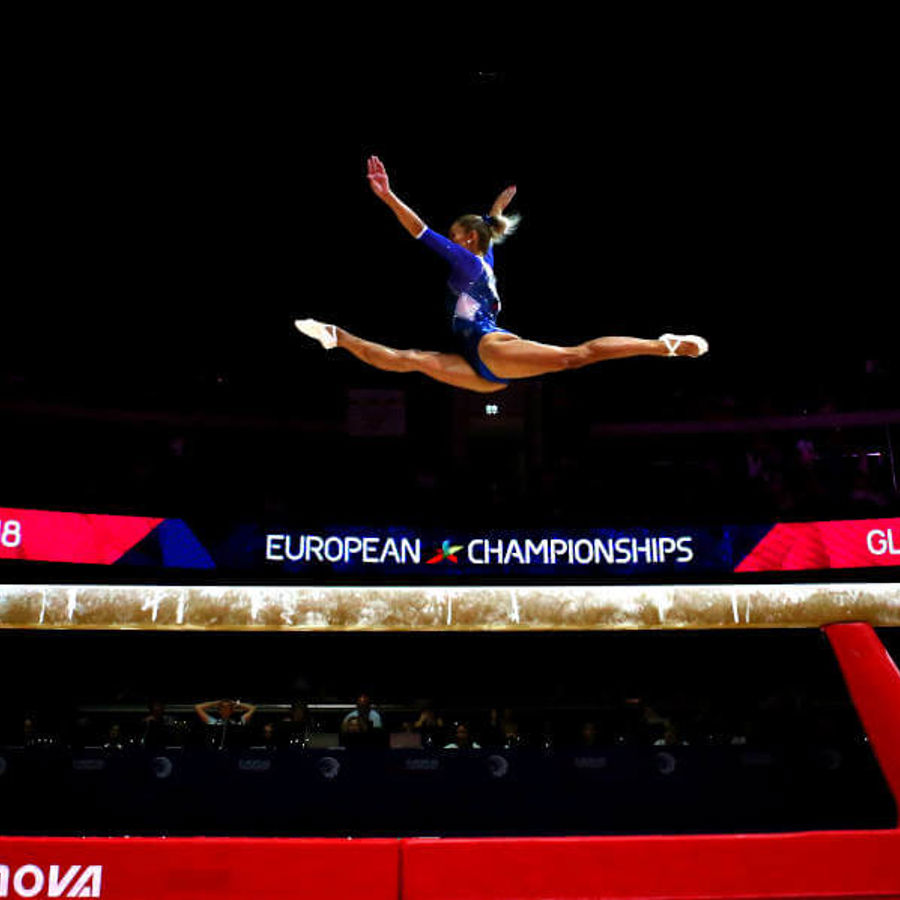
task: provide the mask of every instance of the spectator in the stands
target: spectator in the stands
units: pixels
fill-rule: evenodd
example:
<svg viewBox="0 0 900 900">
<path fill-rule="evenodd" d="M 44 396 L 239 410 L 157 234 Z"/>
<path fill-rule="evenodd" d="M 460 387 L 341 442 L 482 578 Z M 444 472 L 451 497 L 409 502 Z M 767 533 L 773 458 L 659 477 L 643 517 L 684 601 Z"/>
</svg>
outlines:
<svg viewBox="0 0 900 900">
<path fill-rule="evenodd" d="M 682 737 L 677 726 L 670 720 L 666 720 L 664 724 L 661 736 L 654 741 L 654 746 L 663 746 L 667 747 L 676 746 L 684 746 L 688 745 L 688 741 Z"/>
<path fill-rule="evenodd" d="M 112 723 L 109 727 L 104 738 L 103 749 L 109 752 L 119 752 L 123 750 L 125 745 L 125 740 L 122 734 L 121 724 L 117 723 Z"/>
<path fill-rule="evenodd" d="M 201 722 L 208 728 L 207 737 L 208 743 L 220 749 L 233 742 L 234 737 L 242 727 L 247 726 L 256 710 L 255 705 L 242 703 L 236 700 L 223 699 L 214 701 L 209 701 L 195 705 L 195 710 Z"/>
<path fill-rule="evenodd" d="M 356 700 L 356 708 L 347 714 L 342 721 L 341 726 L 341 732 L 346 734 L 350 722 L 355 719 L 360 719 L 362 723 L 362 731 L 365 732 L 371 729 L 377 729 L 379 730 L 383 728 L 382 719 L 380 715 L 376 710 L 372 708 L 371 699 L 367 693 L 361 693 Z"/>
<path fill-rule="evenodd" d="M 270 721 L 263 724 L 259 737 L 261 746 L 267 749 L 275 749 L 279 742 L 275 723 Z"/>
<path fill-rule="evenodd" d="M 481 749 L 480 745 L 473 739 L 467 724 L 463 722 L 460 722 L 455 724 L 454 740 L 444 746 L 444 749 L 462 750 Z"/>
<path fill-rule="evenodd" d="M 490 710 L 489 726 L 482 734 L 482 738 L 486 746 L 494 746 L 509 749 L 521 746 L 524 742 L 520 732 L 520 726 L 511 708 L 504 708 L 500 713 L 495 707 Z"/>
<path fill-rule="evenodd" d="M 518 721 L 510 720 L 504 724 L 504 740 L 503 747 L 507 749 L 512 749 L 523 746 L 525 742 L 525 737 L 521 734 Z"/>
<path fill-rule="evenodd" d="M 422 747 L 431 747 L 438 743 L 444 728 L 444 723 L 442 718 L 430 707 L 425 707 L 421 711 L 417 719 L 413 725 L 413 730 L 421 735 L 422 743 Z"/>
<path fill-rule="evenodd" d="M 22 746 L 27 747 L 35 747 L 39 741 L 39 737 L 37 723 L 37 718 L 34 713 L 28 712 L 23 718 L 19 736 Z"/>
<path fill-rule="evenodd" d="M 256 710 L 255 705 L 242 703 L 235 700 L 223 699 L 215 701 L 209 701 L 195 705 L 195 711 L 204 724 L 213 725 L 218 725 L 226 723 L 247 725 Z"/>
<path fill-rule="evenodd" d="M 148 715 L 143 718 L 141 733 L 139 740 L 141 745 L 151 749 L 163 747 L 171 743 L 174 738 L 175 719 L 165 713 L 165 703 L 159 699 L 151 699 L 148 705 Z"/>
<path fill-rule="evenodd" d="M 307 704 L 298 698 L 292 702 L 289 714 L 282 719 L 280 731 L 284 742 L 289 746 L 300 748 L 307 746 L 313 731 Z"/>
<path fill-rule="evenodd" d="M 59 740 L 57 736 L 42 726 L 35 712 L 27 712 L 21 721 L 21 725 L 17 733 L 12 736 L 15 743 L 29 749 L 55 746 Z"/>
<path fill-rule="evenodd" d="M 369 726 L 366 720 L 356 717 L 342 723 L 342 728 L 340 736 L 340 742 L 342 746 L 352 749 L 369 746 Z"/>
<path fill-rule="evenodd" d="M 342 726 L 340 737 L 341 745 L 348 748 L 378 748 L 386 746 L 389 736 L 382 728 L 376 728 L 368 718 L 361 716 L 356 716 L 349 719 Z"/>
</svg>

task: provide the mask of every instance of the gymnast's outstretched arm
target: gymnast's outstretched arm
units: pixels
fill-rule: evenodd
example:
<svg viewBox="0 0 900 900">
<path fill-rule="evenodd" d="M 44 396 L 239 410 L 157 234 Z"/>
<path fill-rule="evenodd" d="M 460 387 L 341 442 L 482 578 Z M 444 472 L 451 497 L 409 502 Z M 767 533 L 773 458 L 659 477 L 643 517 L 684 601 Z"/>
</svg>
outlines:
<svg viewBox="0 0 900 900">
<path fill-rule="evenodd" d="M 378 157 L 372 156 L 368 162 L 368 180 L 373 191 L 394 213 L 398 220 L 411 235 L 442 257 L 465 276 L 470 279 L 477 277 L 481 271 L 481 264 L 473 253 L 459 246 L 447 238 L 432 231 L 420 217 L 400 200 L 390 189 L 387 172 Z"/>
<path fill-rule="evenodd" d="M 388 176 L 384 166 L 376 155 L 368 159 L 368 180 L 373 193 L 389 207 L 394 213 L 401 225 L 415 238 L 420 237 L 427 227 L 424 221 L 411 209 L 407 206 L 391 191 Z"/>
</svg>

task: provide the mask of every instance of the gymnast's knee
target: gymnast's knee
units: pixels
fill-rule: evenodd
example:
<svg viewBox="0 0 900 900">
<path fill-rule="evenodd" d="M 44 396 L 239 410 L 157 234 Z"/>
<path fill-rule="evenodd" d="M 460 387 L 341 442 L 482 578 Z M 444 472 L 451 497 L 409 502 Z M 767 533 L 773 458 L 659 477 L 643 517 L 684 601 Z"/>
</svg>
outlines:
<svg viewBox="0 0 900 900">
<path fill-rule="evenodd" d="M 419 369 L 416 357 L 417 351 L 401 350 L 385 347 L 381 347 L 376 350 L 369 350 L 363 354 L 363 359 L 371 365 L 382 370 L 400 373 L 415 371 Z"/>
<path fill-rule="evenodd" d="M 581 345 L 580 346 L 560 348 L 559 355 L 559 370 L 573 369 L 581 367 L 588 364 L 591 360 L 588 350 L 585 346 Z"/>
<path fill-rule="evenodd" d="M 407 368 L 406 371 L 416 371 L 427 375 L 431 375 L 440 370 L 441 367 L 436 354 L 425 351 L 414 349 L 399 351 Z"/>
</svg>

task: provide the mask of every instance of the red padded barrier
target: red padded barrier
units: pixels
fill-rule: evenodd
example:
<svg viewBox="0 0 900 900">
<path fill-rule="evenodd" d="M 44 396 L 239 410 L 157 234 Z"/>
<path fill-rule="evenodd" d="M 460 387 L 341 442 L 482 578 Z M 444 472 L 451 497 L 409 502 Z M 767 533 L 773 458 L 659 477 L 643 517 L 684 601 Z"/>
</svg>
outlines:
<svg viewBox="0 0 900 900">
<path fill-rule="evenodd" d="M 900 672 L 871 626 L 864 623 L 841 623 L 824 628 L 840 665 L 851 697 L 882 771 L 900 808 Z"/>
<path fill-rule="evenodd" d="M 260 900 L 363 900 L 397 900 L 399 893 L 399 841 L 393 840 L 241 839 L 138 839 L 0 838 L 0 897 L 97 897 L 103 900 Z"/>
<path fill-rule="evenodd" d="M 460 840 L 405 840 L 403 848 L 403 899 L 409 900 L 588 900 L 592 898 L 735 898 L 900 898 L 900 831 L 746 835 Z"/>
</svg>

